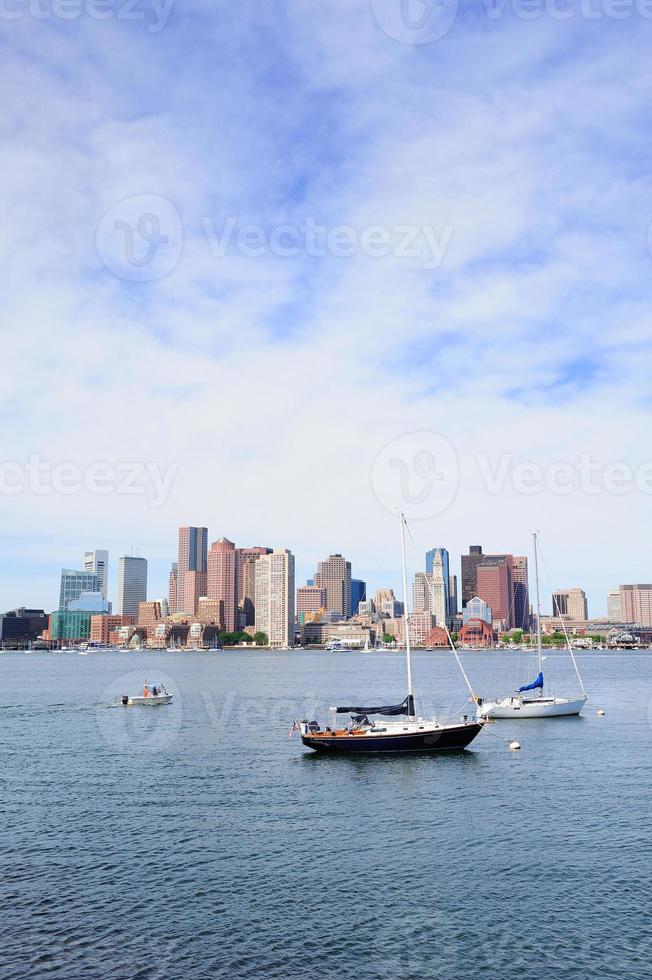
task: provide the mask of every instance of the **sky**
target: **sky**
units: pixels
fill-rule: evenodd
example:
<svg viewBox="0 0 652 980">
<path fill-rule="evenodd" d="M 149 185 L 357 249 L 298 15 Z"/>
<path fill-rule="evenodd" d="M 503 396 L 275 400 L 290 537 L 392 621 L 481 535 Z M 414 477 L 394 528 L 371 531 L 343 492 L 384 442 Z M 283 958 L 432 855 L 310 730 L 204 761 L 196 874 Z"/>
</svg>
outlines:
<svg viewBox="0 0 652 980">
<path fill-rule="evenodd" d="M 208 0 L 4 0 L 0 14 L 2 92 L 0 187 L 1 320 L 0 607 L 56 607 L 60 568 L 78 566 L 84 549 L 109 548 L 113 588 L 119 556 L 136 550 L 150 560 L 149 598 L 164 596 L 179 524 L 208 526 L 209 538 L 292 549 L 300 585 L 330 552 L 344 553 L 370 588 L 401 585 L 397 507 L 408 515 L 410 571 L 422 568 L 427 547 L 448 547 L 454 571 L 471 543 L 491 552 L 529 553 L 531 529 L 542 531 L 544 611 L 552 588 L 584 587 L 592 616 L 605 615 L 607 592 L 619 583 L 652 581 L 647 532 L 652 493 L 651 394 L 652 187 L 650 125 L 652 6 L 641 0 L 480 0 L 472 5 L 446 0 L 326 0 L 321 4 Z"/>
</svg>

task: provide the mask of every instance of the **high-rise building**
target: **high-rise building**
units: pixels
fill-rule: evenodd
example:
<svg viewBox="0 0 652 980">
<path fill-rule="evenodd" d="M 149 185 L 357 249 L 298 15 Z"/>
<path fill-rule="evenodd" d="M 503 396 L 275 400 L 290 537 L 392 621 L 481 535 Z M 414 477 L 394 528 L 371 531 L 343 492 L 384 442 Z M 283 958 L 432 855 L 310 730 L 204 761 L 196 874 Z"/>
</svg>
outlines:
<svg viewBox="0 0 652 980">
<path fill-rule="evenodd" d="M 178 563 L 174 562 L 171 566 L 168 582 L 168 614 L 172 615 L 177 612 L 178 596 Z"/>
<path fill-rule="evenodd" d="M 476 570 L 477 590 L 477 595 L 491 607 L 494 621 L 499 623 L 501 628 L 509 629 L 514 626 L 514 610 L 513 605 L 514 595 L 511 562 L 501 559 L 490 562 L 486 561 L 478 565 Z"/>
<path fill-rule="evenodd" d="M 359 603 L 366 600 L 366 582 L 358 579 L 351 579 L 351 615 L 357 615 L 358 611 Z"/>
<path fill-rule="evenodd" d="M 149 626 L 154 625 L 162 619 L 162 611 L 160 601 L 140 602 L 138 609 L 138 617 L 137 621 L 139 626 Z"/>
<path fill-rule="evenodd" d="M 119 559 L 118 570 L 118 580 L 116 610 L 116 614 L 122 616 L 132 616 L 137 619 L 140 604 L 147 601 L 147 562 L 145 558 L 134 556 L 124 556 Z"/>
<path fill-rule="evenodd" d="M 223 617 L 224 627 L 227 632 L 234 632 L 238 627 L 238 614 L 236 568 L 236 553 L 235 544 L 226 538 L 221 538 L 212 544 L 208 555 L 207 584 L 207 597 L 211 600 L 216 600 L 223 604 Z"/>
<path fill-rule="evenodd" d="M 273 549 L 266 547 L 257 546 L 248 548 L 236 548 L 236 569 L 237 603 L 239 610 L 239 618 L 242 626 L 254 625 L 255 621 L 255 563 L 260 556 L 270 554 Z"/>
<path fill-rule="evenodd" d="M 97 573 L 80 570 L 62 569 L 60 584 L 59 611 L 66 611 L 69 607 L 70 602 L 79 599 L 82 593 L 90 592 L 95 593 L 99 592 L 99 581 Z"/>
<path fill-rule="evenodd" d="M 270 646 L 278 648 L 290 647 L 294 645 L 295 596 L 295 560 L 291 552 L 285 549 L 276 549 L 271 554 L 260 556 L 256 562 L 255 618 L 255 629 L 267 635 Z"/>
<path fill-rule="evenodd" d="M 317 572 L 314 577 L 314 584 L 326 589 L 328 610 L 347 617 L 351 616 L 351 563 L 340 554 L 332 554 L 327 560 L 319 562 Z"/>
<path fill-rule="evenodd" d="M 434 625 L 446 626 L 448 618 L 447 613 L 447 602 L 448 594 L 444 580 L 442 570 L 441 559 L 436 559 L 433 573 L 417 572 L 414 577 L 412 598 L 413 598 L 412 606 L 414 611 L 427 611 L 435 620 Z"/>
<path fill-rule="evenodd" d="M 456 575 L 451 575 L 449 581 L 449 615 L 451 619 L 457 615 L 458 611 L 458 580 Z"/>
<path fill-rule="evenodd" d="M 553 617 L 562 617 L 577 621 L 586 621 L 588 617 L 587 599 L 584 591 L 580 589 L 576 588 L 567 590 L 556 590 L 552 596 L 552 613 Z"/>
<path fill-rule="evenodd" d="M 621 585 L 619 588 L 621 604 L 621 622 L 630 623 L 645 626 L 652 626 L 652 584 L 636 584 L 634 585 Z"/>
<path fill-rule="evenodd" d="M 197 527 L 185 526 L 179 529 L 178 552 L 177 589 L 177 612 L 196 614 L 198 607 L 199 598 L 206 595 L 207 585 L 207 545 L 208 531 L 206 527 Z"/>
<path fill-rule="evenodd" d="M 607 599 L 607 618 L 609 622 L 616 623 L 622 622 L 622 610 L 620 589 L 614 589 L 609 592 Z"/>
<path fill-rule="evenodd" d="M 326 611 L 327 595 L 325 588 L 318 586 L 304 586 L 297 589 L 297 598 L 296 613 L 298 618 L 307 613 L 316 613 L 322 611 Z"/>
<path fill-rule="evenodd" d="M 108 572 L 109 554 L 107 550 L 97 550 L 84 552 L 83 561 L 83 570 L 97 575 L 98 579 L 99 590 L 104 600 L 108 600 Z"/>
<path fill-rule="evenodd" d="M 444 548 L 438 547 L 426 552 L 426 572 L 430 574 L 437 568 L 437 578 L 442 577 L 445 584 L 446 604 L 446 608 L 445 612 L 447 617 L 451 614 L 450 605 L 450 558 L 448 550 Z M 442 621 L 438 618 L 437 622 L 440 626 Z"/>
<path fill-rule="evenodd" d="M 68 611 L 88 611 L 96 613 L 111 613 L 111 603 L 104 599 L 101 592 L 82 592 L 78 598 L 68 602 Z"/>
<path fill-rule="evenodd" d="M 530 609 L 528 567 L 528 558 L 524 556 L 514 556 L 512 560 L 514 595 L 514 626 L 525 631 L 530 629 Z"/>
</svg>

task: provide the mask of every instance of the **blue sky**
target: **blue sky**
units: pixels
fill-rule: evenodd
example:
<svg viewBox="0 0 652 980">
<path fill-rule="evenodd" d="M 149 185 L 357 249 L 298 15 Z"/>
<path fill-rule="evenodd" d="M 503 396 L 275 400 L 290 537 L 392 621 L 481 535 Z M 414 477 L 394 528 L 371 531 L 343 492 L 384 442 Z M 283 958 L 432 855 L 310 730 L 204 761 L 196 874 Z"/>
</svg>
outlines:
<svg viewBox="0 0 652 980">
<path fill-rule="evenodd" d="M 99 21 L 80 0 L 77 18 L 63 20 L 43 1 L 47 16 L 0 17 L 3 110 L 0 162 L 3 354 L 0 364 L 4 462 L 21 466 L 32 453 L 51 465 L 137 462 L 176 467 L 172 487 L 161 506 L 124 492 L 0 493 L 0 606 L 56 604 L 59 567 L 75 565 L 86 547 L 109 547 L 114 560 L 133 546 L 150 559 L 152 598 L 163 593 L 179 523 L 207 524 L 212 537 L 292 548 L 301 579 L 330 551 L 344 552 L 373 587 L 398 583 L 395 521 L 387 505 L 399 494 L 390 469 L 379 477 L 373 460 L 395 441 L 400 456 L 406 433 L 435 432 L 452 444 L 458 463 L 456 492 L 445 510 L 413 520 L 414 564 L 428 547 L 443 543 L 456 557 L 473 542 L 499 552 L 526 550 L 529 528 L 540 527 L 555 587 L 584 586 L 597 616 L 614 584 L 652 579 L 645 534 L 651 496 L 634 483 L 625 493 L 611 489 L 527 492 L 510 476 L 498 492 L 488 492 L 481 457 L 494 471 L 502 459 L 548 467 L 589 456 L 604 468 L 621 462 L 636 472 L 649 461 L 652 180 L 648 168 L 652 22 L 633 3 L 617 21 L 606 4 L 559 3 L 573 15 L 560 20 L 549 2 L 535 19 L 520 17 L 518 5 L 444 3 L 433 15 L 451 21 L 442 37 L 419 45 L 404 25 L 396 0 L 330 0 L 326 4 L 176 1 L 162 14 L 142 0 L 129 20 L 120 1 Z M 354 254 L 312 254 L 306 243 L 306 223 L 354 234 Z M 400 255 L 395 248 L 405 228 L 427 229 L 446 247 L 433 268 L 422 232 L 413 255 Z M 144 213 L 157 219 L 144 233 L 166 239 L 150 266 L 124 261 L 127 228 L 138 260 L 148 248 L 137 221 Z M 358 243 L 373 228 L 385 229 L 393 244 L 388 254 L 365 254 Z M 269 240 L 282 225 L 294 230 L 296 255 L 276 254 Z M 261 255 L 237 244 L 249 225 L 262 240 Z M 230 220 L 235 232 L 225 249 L 214 246 Z M 413 0 L 415 23 L 425 8 Z"/>
</svg>

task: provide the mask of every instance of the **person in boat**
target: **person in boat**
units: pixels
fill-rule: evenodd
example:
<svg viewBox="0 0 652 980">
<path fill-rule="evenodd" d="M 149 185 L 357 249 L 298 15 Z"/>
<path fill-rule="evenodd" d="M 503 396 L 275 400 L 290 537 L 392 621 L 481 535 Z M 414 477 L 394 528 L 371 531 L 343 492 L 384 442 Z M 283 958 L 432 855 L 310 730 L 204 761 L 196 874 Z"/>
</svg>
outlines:
<svg viewBox="0 0 652 980">
<path fill-rule="evenodd" d="M 153 686 L 152 689 L 152 696 L 157 696 L 159 692 L 156 686 Z"/>
<path fill-rule="evenodd" d="M 149 688 L 147 682 L 145 682 L 143 692 L 143 697 L 147 698 L 149 695 Z"/>
</svg>

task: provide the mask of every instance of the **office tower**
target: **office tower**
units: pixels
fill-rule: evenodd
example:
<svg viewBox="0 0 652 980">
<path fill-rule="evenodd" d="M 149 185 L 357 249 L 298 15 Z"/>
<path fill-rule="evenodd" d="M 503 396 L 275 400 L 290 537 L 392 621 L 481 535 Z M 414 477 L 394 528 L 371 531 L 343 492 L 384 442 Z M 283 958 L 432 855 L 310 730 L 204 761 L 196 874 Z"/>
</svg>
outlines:
<svg viewBox="0 0 652 980">
<path fill-rule="evenodd" d="M 111 613 L 111 603 L 104 599 L 100 591 L 95 592 L 82 592 L 78 598 L 68 602 L 68 611 L 88 611 L 96 613 Z"/>
<path fill-rule="evenodd" d="M 297 601 L 296 612 L 298 617 L 307 613 L 316 613 L 323 610 L 326 611 L 327 597 L 326 589 L 319 586 L 304 586 L 297 589 Z"/>
<path fill-rule="evenodd" d="M 505 561 L 500 558 L 491 562 L 486 561 L 478 565 L 476 570 L 477 590 L 477 595 L 491 607 L 494 621 L 499 621 L 503 629 L 511 629 L 514 625 L 514 611 L 513 604 L 514 596 L 511 561 Z"/>
<path fill-rule="evenodd" d="M 223 617 L 224 627 L 227 632 L 233 632 L 238 628 L 237 601 L 236 563 L 236 553 L 235 544 L 226 538 L 222 538 L 212 544 L 207 558 L 207 599 L 220 602 L 223 607 Z"/>
<path fill-rule="evenodd" d="M 272 548 L 256 546 L 248 548 L 236 548 L 236 571 L 237 603 L 240 613 L 240 618 L 242 625 L 254 625 L 255 621 L 255 562 L 262 555 L 271 554 Z"/>
<path fill-rule="evenodd" d="M 147 560 L 141 557 L 129 556 L 124 556 L 119 559 L 116 610 L 117 615 L 138 617 L 139 603 L 147 601 Z"/>
<path fill-rule="evenodd" d="M 295 562 L 294 557 L 290 551 L 279 548 L 270 554 L 259 557 L 256 563 L 255 615 L 255 630 L 267 634 L 270 646 L 280 648 L 290 647 L 294 645 L 294 636 Z"/>
<path fill-rule="evenodd" d="M 447 626 L 447 601 L 448 595 L 443 577 L 441 562 L 436 560 L 433 573 L 416 572 L 414 579 L 412 594 L 413 601 L 412 605 L 413 611 L 426 611 L 434 617 L 436 625 Z"/>
<path fill-rule="evenodd" d="M 351 615 L 357 615 L 358 611 L 359 603 L 366 599 L 366 582 L 358 579 L 351 579 Z"/>
<path fill-rule="evenodd" d="M 62 569 L 60 584 L 59 611 L 66 611 L 69 607 L 71 601 L 78 600 L 83 592 L 90 592 L 95 593 L 99 592 L 99 581 L 96 573 L 87 571 L 67 569 Z"/>
<path fill-rule="evenodd" d="M 207 585 L 207 542 L 208 530 L 204 527 L 197 527 L 186 526 L 179 528 L 178 551 L 177 590 L 177 611 L 189 614 L 196 614 L 198 607 L 199 598 L 206 595 Z"/>
<path fill-rule="evenodd" d="M 514 593 L 514 627 L 528 631 L 530 627 L 530 607 L 528 573 L 528 558 L 524 556 L 514 556 L 512 562 Z"/>
<path fill-rule="evenodd" d="M 552 596 L 552 613 L 553 617 L 563 617 L 572 620 L 586 621 L 588 617 L 587 599 L 583 590 L 575 588 L 567 590 L 556 590 Z"/>
<path fill-rule="evenodd" d="M 487 623 L 491 626 L 493 621 L 493 612 L 490 606 L 479 597 L 473 597 L 467 604 L 463 611 L 463 625 L 465 625 L 471 620 L 481 620 Z"/>
<path fill-rule="evenodd" d="M 14 642 L 23 643 L 37 639 L 44 630 L 48 628 L 48 617 L 43 609 L 30 609 L 21 607 L 0 615 L 0 642 Z"/>
<path fill-rule="evenodd" d="M 172 563 L 169 575 L 168 584 L 168 613 L 171 615 L 177 612 L 178 600 L 178 563 Z"/>
<path fill-rule="evenodd" d="M 334 612 L 349 618 L 351 614 L 351 563 L 340 554 L 334 554 L 324 561 L 319 562 L 317 572 L 314 577 L 314 585 L 325 588 L 327 593 L 327 607 L 329 612 Z"/>
<path fill-rule="evenodd" d="M 458 580 L 456 575 L 452 575 L 449 580 L 449 615 L 451 619 L 457 615 L 458 611 Z"/>
<path fill-rule="evenodd" d="M 619 588 L 621 604 L 621 622 L 628 623 L 644 626 L 652 626 L 652 584 L 636 584 L 634 585 L 621 585 Z"/>
<path fill-rule="evenodd" d="M 607 599 L 607 619 L 612 623 L 618 623 L 622 622 L 622 613 L 620 589 L 614 589 L 609 592 Z"/>
<path fill-rule="evenodd" d="M 108 598 L 108 570 L 109 554 L 107 550 L 96 550 L 84 552 L 83 561 L 83 570 L 97 575 L 98 579 L 99 590 L 106 601 Z"/>
</svg>

